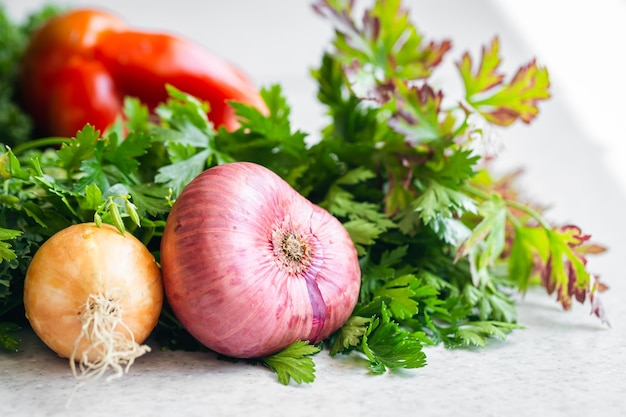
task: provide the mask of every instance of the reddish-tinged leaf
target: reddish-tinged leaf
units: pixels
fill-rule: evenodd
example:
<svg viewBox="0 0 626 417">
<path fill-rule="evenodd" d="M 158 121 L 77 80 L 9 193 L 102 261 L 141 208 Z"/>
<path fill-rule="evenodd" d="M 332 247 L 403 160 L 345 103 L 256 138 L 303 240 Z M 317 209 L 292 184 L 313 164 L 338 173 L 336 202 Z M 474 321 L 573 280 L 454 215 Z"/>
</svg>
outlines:
<svg viewBox="0 0 626 417">
<path fill-rule="evenodd" d="M 394 172 L 389 171 L 388 178 L 389 188 L 384 198 L 385 206 L 385 211 L 388 215 L 393 216 L 408 207 L 415 197 L 410 184 L 413 178 L 413 169 L 411 165 L 408 161 L 404 160 L 400 166 L 396 168 Z"/>
<path fill-rule="evenodd" d="M 548 231 L 550 256 L 541 268 L 541 282 L 549 294 L 556 290 L 558 300 L 566 310 L 571 308 L 572 298 L 583 304 L 588 294 L 598 288 L 594 287 L 596 278 L 590 274 L 587 268 L 587 261 L 583 253 L 578 252 L 578 248 L 589 239 L 590 235 L 583 234 L 579 226 L 567 225 Z"/>
<path fill-rule="evenodd" d="M 443 134 L 439 121 L 439 112 L 441 103 L 443 96 L 441 91 L 436 92 L 428 85 L 409 87 L 405 82 L 399 82 L 395 84 L 398 98 L 398 110 L 388 123 L 395 131 L 404 135 L 408 143 L 415 145 L 437 139 Z"/>
<path fill-rule="evenodd" d="M 594 281 L 591 288 L 589 296 L 590 301 L 591 305 L 591 314 L 595 315 L 605 324 L 610 327 L 607 315 L 599 296 L 598 296 L 597 292 L 603 292 L 607 287 L 602 283 L 601 283 L 598 277 L 594 276 Z"/>
<path fill-rule="evenodd" d="M 556 282 L 552 279 L 553 271 L 552 264 L 553 260 L 553 256 L 550 256 L 541 272 L 542 285 L 546 289 L 547 293 L 551 295 L 554 291 L 556 287 Z"/>
<path fill-rule="evenodd" d="M 426 78 L 430 75 L 433 68 L 440 64 L 446 52 L 451 49 L 450 41 L 424 43 L 422 36 L 410 20 L 408 10 L 402 6 L 402 0 L 389 0 L 374 2 L 371 8 L 365 9 L 361 19 L 356 19 L 353 1 L 329 0 L 318 0 L 312 5 L 315 11 L 326 18 L 334 25 L 336 32 L 334 57 L 344 65 L 350 86 L 357 97 L 384 103 L 390 99 L 389 81 L 398 79 L 408 81 Z"/>
<path fill-rule="evenodd" d="M 578 302 L 582 304 L 585 300 L 588 287 L 580 284 L 584 284 L 584 281 L 579 280 L 573 263 L 568 261 L 567 263 L 568 285 L 568 290 L 569 294 L 573 295 Z M 586 266 L 586 260 L 583 258 L 581 260 Z"/>
<path fill-rule="evenodd" d="M 534 60 L 527 65 L 519 69 L 512 81 L 491 96 L 477 101 L 473 103 L 488 120 L 495 124 L 505 126 L 509 125 L 515 121 L 511 119 L 510 115 L 516 113 L 518 118 L 525 123 L 530 123 L 539 112 L 537 105 L 538 101 L 548 99 L 550 96 L 548 89 L 550 84 L 547 69 L 538 66 Z"/>
<path fill-rule="evenodd" d="M 490 123 L 501 126 L 508 126 L 512 124 L 517 120 L 519 116 L 518 112 L 512 109 L 504 107 L 496 108 L 492 110 L 487 111 L 483 106 L 482 108 L 478 107 L 480 112 Z"/>
<path fill-rule="evenodd" d="M 481 60 L 478 67 L 473 74 L 472 69 L 473 64 L 471 56 L 467 52 L 463 55 L 461 61 L 456 64 L 460 71 L 465 85 L 466 92 L 466 96 L 471 97 L 479 93 L 490 89 L 501 84 L 504 76 L 496 72 L 501 62 L 499 54 L 499 40 L 495 36 L 489 48 L 483 46 Z"/>
<path fill-rule="evenodd" d="M 583 234 L 581 229 L 577 226 L 573 225 L 566 225 L 559 228 L 559 230 L 563 236 L 566 243 L 572 247 L 577 246 L 586 241 L 590 239 L 591 236 L 587 234 Z"/>
<path fill-rule="evenodd" d="M 578 252 L 580 253 L 589 254 L 599 254 L 603 253 L 607 251 L 607 247 L 594 243 L 589 243 L 591 244 L 586 244 L 582 245 L 578 248 Z"/>
<path fill-rule="evenodd" d="M 529 124 L 538 114 L 538 101 L 550 98 L 549 89 L 550 83 L 547 69 L 538 66 L 535 60 L 524 66 L 520 67 L 509 83 L 504 84 L 504 76 L 497 71 L 501 62 L 498 38 L 494 38 L 489 48 L 483 48 L 481 60 L 476 71 L 472 72 L 473 63 L 469 54 L 464 54 L 461 60 L 457 65 L 464 83 L 466 92 L 465 97 L 466 101 L 488 121 L 498 126 L 508 126 L 518 120 Z"/>
<path fill-rule="evenodd" d="M 439 65 L 443 59 L 444 55 L 452 48 L 452 44 L 449 40 L 445 40 L 438 43 L 431 41 L 423 51 L 424 56 L 423 61 L 424 65 L 429 68 L 435 67 Z"/>
</svg>

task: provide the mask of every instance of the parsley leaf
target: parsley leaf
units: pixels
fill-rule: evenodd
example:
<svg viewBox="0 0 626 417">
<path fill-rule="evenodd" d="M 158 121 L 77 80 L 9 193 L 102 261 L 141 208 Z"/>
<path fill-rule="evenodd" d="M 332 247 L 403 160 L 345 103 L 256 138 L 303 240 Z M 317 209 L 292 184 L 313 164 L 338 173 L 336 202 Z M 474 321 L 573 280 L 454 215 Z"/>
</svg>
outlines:
<svg viewBox="0 0 626 417">
<path fill-rule="evenodd" d="M 367 329 L 363 336 L 360 348 L 370 361 L 370 369 L 377 374 L 384 373 L 387 369 L 406 368 L 418 368 L 426 365 L 426 356 L 422 351 L 422 342 L 417 336 L 405 330 L 401 329 L 397 323 L 393 322 L 387 308 L 383 305 L 380 316 L 370 321 Z"/>
<path fill-rule="evenodd" d="M 185 186 L 194 178 L 200 174 L 205 168 L 210 155 L 210 150 L 206 149 L 187 159 L 159 168 L 155 181 L 173 190 L 174 195 L 180 194 Z"/>
<path fill-rule="evenodd" d="M 84 161 L 95 157 L 97 146 L 99 140 L 100 134 L 92 125 L 87 125 L 77 133 L 74 140 L 64 143 L 58 153 L 58 157 L 59 165 L 72 174 L 78 171 Z"/>
<path fill-rule="evenodd" d="M 307 134 L 303 132 L 292 128 L 290 118 L 291 110 L 280 85 L 275 84 L 261 90 L 261 95 L 267 105 L 268 115 L 261 113 L 257 108 L 239 103 L 231 103 L 236 112 L 241 128 L 234 132 L 228 132 L 220 130 L 217 140 L 221 149 L 237 160 L 251 161 L 268 167 L 285 179 L 290 184 L 298 189 L 298 182 L 309 167 L 310 162 L 306 141 Z"/>
<path fill-rule="evenodd" d="M 263 358 L 260 360 L 277 373 L 279 382 L 287 386 L 292 380 L 298 384 L 314 382 L 315 376 L 315 364 L 310 356 L 319 352 L 320 348 L 305 341 L 296 341 L 278 353 Z"/>
<path fill-rule="evenodd" d="M 453 219 L 466 213 L 472 213 L 476 211 L 475 202 L 468 196 L 461 192 L 445 186 L 435 181 L 429 181 L 419 197 L 412 202 L 411 206 L 398 215 L 400 229 L 407 234 L 415 233 L 420 224 L 415 217 L 419 216 L 421 223 L 428 226 L 443 239 L 448 242 L 454 244 L 467 234 L 465 227 Z"/>
<path fill-rule="evenodd" d="M 0 322 L 0 348 L 4 349 L 4 350 L 17 352 L 19 347 L 19 339 L 16 333 L 20 328 L 17 324 L 13 323 Z"/>
<path fill-rule="evenodd" d="M 362 338 L 367 331 L 369 322 L 371 321 L 371 317 L 364 317 L 352 315 L 346 322 L 337 332 L 332 338 L 332 343 L 330 351 L 330 355 L 333 356 L 339 353 L 348 353 L 360 344 Z"/>
<path fill-rule="evenodd" d="M 456 331 L 456 336 L 459 338 L 458 343 L 462 345 L 470 346 L 485 347 L 488 338 L 495 337 L 502 340 L 506 338 L 506 334 L 515 329 L 523 329 L 523 327 L 512 323 L 493 321 L 473 321 L 459 327 Z"/>
<path fill-rule="evenodd" d="M 16 238 L 22 234 L 22 232 L 18 230 L 13 230 L 2 228 L 0 228 L 0 261 L 9 261 L 17 258 L 15 251 L 11 248 L 11 244 L 6 241 L 9 241 Z"/>
</svg>

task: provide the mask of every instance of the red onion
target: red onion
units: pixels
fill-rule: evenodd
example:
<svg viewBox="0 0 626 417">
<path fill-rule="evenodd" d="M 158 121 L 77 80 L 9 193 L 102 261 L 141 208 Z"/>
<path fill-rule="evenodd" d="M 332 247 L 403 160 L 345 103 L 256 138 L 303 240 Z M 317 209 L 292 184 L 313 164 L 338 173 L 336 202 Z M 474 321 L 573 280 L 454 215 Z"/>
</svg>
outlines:
<svg viewBox="0 0 626 417">
<path fill-rule="evenodd" d="M 167 299 L 180 322 L 197 340 L 212 350 L 231 357 L 250 358 L 265 356 L 279 351 L 297 340 L 306 340 L 316 343 L 328 337 L 346 321 L 356 304 L 360 287 L 360 270 L 356 251 L 348 233 L 339 221 L 328 212 L 304 198 L 276 174 L 261 165 L 244 162 L 235 162 L 210 168 L 189 183 L 174 204 L 168 218 L 162 239 L 161 256 L 162 271 Z"/>
</svg>

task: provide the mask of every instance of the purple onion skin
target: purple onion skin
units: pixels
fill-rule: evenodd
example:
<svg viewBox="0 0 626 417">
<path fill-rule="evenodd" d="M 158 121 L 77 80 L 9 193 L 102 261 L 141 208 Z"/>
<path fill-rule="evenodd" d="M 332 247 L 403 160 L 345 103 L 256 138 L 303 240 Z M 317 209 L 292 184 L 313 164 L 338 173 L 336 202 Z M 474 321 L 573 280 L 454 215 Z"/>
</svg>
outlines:
<svg viewBox="0 0 626 417">
<path fill-rule="evenodd" d="M 161 244 L 161 262 L 166 296 L 176 316 L 193 337 L 213 351 L 236 358 L 257 358 L 278 352 L 297 340 L 307 340 L 315 344 L 328 337 L 346 322 L 357 302 L 360 286 L 360 270 L 357 254 L 349 235 L 341 223 L 328 212 L 304 198 L 276 174 L 261 165 L 244 162 L 235 162 L 210 168 L 189 183 L 174 204 L 167 220 Z"/>
</svg>

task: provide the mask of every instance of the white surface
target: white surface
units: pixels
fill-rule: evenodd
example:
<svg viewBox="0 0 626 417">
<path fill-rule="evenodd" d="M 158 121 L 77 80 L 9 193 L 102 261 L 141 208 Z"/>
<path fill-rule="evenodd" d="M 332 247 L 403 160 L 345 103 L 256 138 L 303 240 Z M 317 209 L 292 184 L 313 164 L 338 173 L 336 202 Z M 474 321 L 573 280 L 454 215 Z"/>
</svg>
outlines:
<svg viewBox="0 0 626 417">
<path fill-rule="evenodd" d="M 500 132 L 504 147 L 499 169 L 528 168 L 522 182 L 532 197 L 555 208 L 549 213 L 558 221 L 575 223 L 611 249 L 608 254 L 592 259 L 590 265 L 612 288 L 602 297 L 613 327 L 609 330 L 588 314 L 589 306 L 574 305 L 574 311 L 562 312 L 554 301 L 541 293 L 532 293 L 519 303 L 519 322 L 528 329 L 515 332 L 504 342 L 494 342 L 485 349 L 448 351 L 440 347 L 426 349 L 429 364 L 423 369 L 372 377 L 356 356 L 331 360 L 325 352 L 316 356 L 317 380 L 311 385 L 286 387 L 277 383 L 274 375 L 263 368 L 220 361 L 208 354 L 156 351 L 138 360 L 127 376 L 109 383 L 102 381 L 80 389 L 67 409 L 66 405 L 76 386 L 66 361 L 57 358 L 30 333 L 25 334 L 24 350 L 17 354 L 0 353 L 0 415 L 13 416 L 223 416 L 255 415 L 260 416 L 376 416 L 399 415 L 445 416 L 622 416 L 626 409 L 626 345 L 623 267 L 626 202 L 626 176 L 615 161 L 624 151 L 618 145 L 624 135 L 621 127 L 625 80 L 617 70 L 624 37 L 607 38 L 606 33 L 625 33 L 619 27 L 626 18 L 623 2 L 606 0 L 593 3 L 572 2 L 571 15 L 539 1 L 526 1 L 517 6 L 502 2 L 450 0 L 412 2 L 414 19 L 428 37 L 453 39 L 454 46 L 446 65 L 451 65 L 466 48 L 475 53 L 496 34 L 500 37 L 505 68 L 515 68 L 541 53 L 541 62 L 552 68 L 553 99 L 541 104 L 541 113 L 536 123 Z M 313 134 L 323 121 L 307 71 L 317 64 L 330 36 L 329 26 L 310 11 L 310 1 L 209 0 L 202 3 L 190 0 L 166 2 L 95 0 L 69 2 L 75 4 L 106 5 L 137 26 L 167 29 L 186 35 L 236 62 L 262 84 L 281 82 L 292 104 L 294 125 Z M 7 6 L 16 17 L 43 3 L 39 0 L 9 0 Z M 606 52 L 598 56 L 594 44 Z M 579 46 L 581 35 L 587 42 Z M 598 106 L 589 111 L 590 102 Z"/>
</svg>

